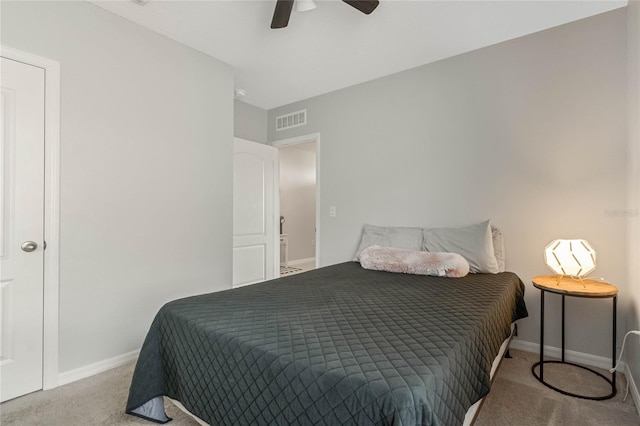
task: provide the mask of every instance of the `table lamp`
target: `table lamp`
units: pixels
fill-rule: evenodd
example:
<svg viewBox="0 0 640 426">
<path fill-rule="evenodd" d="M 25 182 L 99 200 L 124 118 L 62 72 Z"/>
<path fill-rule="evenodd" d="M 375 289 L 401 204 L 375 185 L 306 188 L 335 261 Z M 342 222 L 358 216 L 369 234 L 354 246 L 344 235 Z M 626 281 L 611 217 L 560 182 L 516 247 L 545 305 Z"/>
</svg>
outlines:
<svg viewBox="0 0 640 426">
<path fill-rule="evenodd" d="M 558 275 L 557 285 L 564 276 L 580 280 L 596 269 L 596 253 L 592 246 L 585 240 L 579 239 L 571 240 L 557 239 L 548 244 L 544 250 L 545 262 L 548 267 Z"/>
</svg>

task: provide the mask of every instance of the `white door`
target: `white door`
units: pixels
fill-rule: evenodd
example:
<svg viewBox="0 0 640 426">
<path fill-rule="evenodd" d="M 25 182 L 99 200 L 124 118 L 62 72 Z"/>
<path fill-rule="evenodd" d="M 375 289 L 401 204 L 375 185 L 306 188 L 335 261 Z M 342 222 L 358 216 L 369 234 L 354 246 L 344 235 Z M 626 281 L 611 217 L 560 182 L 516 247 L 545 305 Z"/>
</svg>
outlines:
<svg viewBox="0 0 640 426">
<path fill-rule="evenodd" d="M 277 196 L 276 175 L 278 158 L 277 149 L 266 145 L 234 138 L 234 187 L 233 258 L 233 286 L 236 287 L 255 283 L 279 276 L 279 249 L 279 234 L 278 230 L 279 218 L 277 210 Z"/>
<path fill-rule="evenodd" d="M 44 254 L 43 250 L 44 216 L 44 69 L 1 58 L 0 161 L 0 204 L 2 212 L 0 227 L 0 330 L 0 400 L 4 401 L 42 388 L 43 334 L 43 294 Z"/>
</svg>

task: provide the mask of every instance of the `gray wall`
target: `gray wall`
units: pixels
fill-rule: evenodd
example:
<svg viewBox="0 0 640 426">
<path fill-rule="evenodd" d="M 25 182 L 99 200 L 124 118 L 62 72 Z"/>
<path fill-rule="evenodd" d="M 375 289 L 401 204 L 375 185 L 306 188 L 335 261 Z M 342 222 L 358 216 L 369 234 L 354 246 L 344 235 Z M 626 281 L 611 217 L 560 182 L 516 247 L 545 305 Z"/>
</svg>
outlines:
<svg viewBox="0 0 640 426">
<path fill-rule="evenodd" d="M 164 302 L 178 297 L 230 288 L 232 280 L 232 204 L 233 70 L 221 62 L 133 24 L 86 2 L 57 2 L 2 2 L 2 44 L 56 60 L 61 63 L 61 147 L 60 348 L 59 369 L 63 372 L 139 349 L 155 313 Z"/>
<path fill-rule="evenodd" d="M 543 264 L 543 247 L 555 238 L 587 238 L 599 252 L 597 274 L 619 285 L 622 294 L 629 294 L 624 253 L 626 221 L 609 212 L 626 207 L 626 33 L 626 13 L 622 9 L 503 43 L 269 111 L 269 141 L 320 131 L 322 143 L 320 163 L 321 187 L 320 265 L 327 265 L 352 259 L 364 224 L 435 227 L 465 225 L 489 218 L 504 231 L 508 269 L 517 272 L 527 286 L 526 297 L 531 317 L 521 322 L 521 340 L 539 342 L 539 292 L 530 285 L 533 276 L 550 273 Z M 610 302 L 573 299 L 567 301 L 567 349 L 610 357 Z M 308 113 L 308 125 L 276 134 L 272 124 L 275 116 L 305 108 Z M 547 303 L 547 322 L 559 324 L 559 300 L 555 298 Z M 559 327 L 549 327 L 546 343 L 560 347 Z M 329 205 L 337 206 L 337 217 L 328 217 Z"/>
<path fill-rule="evenodd" d="M 288 235 L 289 261 L 315 257 L 316 195 L 316 164 L 315 141 L 283 147 L 278 148 L 279 162 L 280 215 L 285 217 L 286 221 L 282 231 Z"/>
<path fill-rule="evenodd" d="M 629 313 L 627 319 L 627 330 L 640 330 L 640 119 L 640 1 L 629 1 L 628 10 L 628 35 L 627 40 L 628 62 L 628 92 L 629 96 L 628 123 L 629 152 L 628 159 L 628 206 L 627 210 L 628 232 L 628 249 L 629 271 L 628 279 L 629 287 L 627 294 L 629 306 Z M 629 336 L 628 346 L 625 358 L 637 386 L 640 386 L 640 336 Z"/>
<path fill-rule="evenodd" d="M 267 111 L 261 108 L 243 102 L 236 99 L 234 102 L 234 136 L 240 138 L 255 142 L 263 143 L 267 143 L 268 138 L 267 123 Z"/>
</svg>

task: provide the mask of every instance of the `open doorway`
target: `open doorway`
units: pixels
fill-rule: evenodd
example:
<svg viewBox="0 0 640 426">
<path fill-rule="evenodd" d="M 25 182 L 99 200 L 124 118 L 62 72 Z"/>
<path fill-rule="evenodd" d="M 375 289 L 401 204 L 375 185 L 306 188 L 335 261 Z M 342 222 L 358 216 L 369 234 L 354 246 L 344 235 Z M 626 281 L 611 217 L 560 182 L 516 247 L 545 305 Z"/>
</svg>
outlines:
<svg viewBox="0 0 640 426">
<path fill-rule="evenodd" d="M 278 148 L 279 168 L 279 200 L 281 225 L 280 230 L 280 275 L 285 276 L 307 271 L 317 268 L 317 227 L 318 191 L 317 182 L 318 146 L 319 138 L 314 136 L 274 142 L 274 147 Z"/>
</svg>

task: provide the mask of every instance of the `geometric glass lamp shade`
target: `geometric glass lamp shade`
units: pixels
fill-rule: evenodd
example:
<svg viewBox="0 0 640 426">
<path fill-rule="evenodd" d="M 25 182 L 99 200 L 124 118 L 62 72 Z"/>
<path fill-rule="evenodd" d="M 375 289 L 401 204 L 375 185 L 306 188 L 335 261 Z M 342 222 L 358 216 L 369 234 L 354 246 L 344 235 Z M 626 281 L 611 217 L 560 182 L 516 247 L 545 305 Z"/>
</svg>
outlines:
<svg viewBox="0 0 640 426">
<path fill-rule="evenodd" d="M 574 240 L 566 240 L 558 239 L 547 245 L 544 252 L 545 262 L 548 267 L 557 274 L 570 276 L 580 278 L 585 276 L 595 270 L 596 266 L 596 253 L 592 246 L 585 240 L 580 239 Z"/>
</svg>

